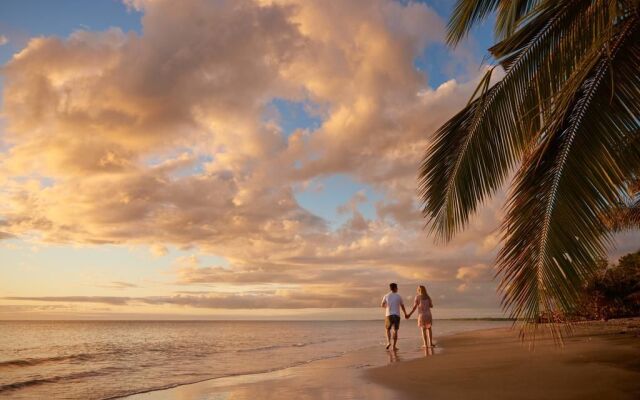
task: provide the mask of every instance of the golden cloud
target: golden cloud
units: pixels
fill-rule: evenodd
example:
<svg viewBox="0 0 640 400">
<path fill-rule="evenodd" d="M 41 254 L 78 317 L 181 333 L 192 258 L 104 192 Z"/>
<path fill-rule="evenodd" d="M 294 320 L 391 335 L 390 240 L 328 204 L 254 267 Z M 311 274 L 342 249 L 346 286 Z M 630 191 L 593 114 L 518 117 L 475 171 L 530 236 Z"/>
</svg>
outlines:
<svg viewBox="0 0 640 400">
<path fill-rule="evenodd" d="M 215 254 L 232 261 L 229 268 L 194 265 L 176 270 L 179 282 L 192 284 L 277 282 L 301 285 L 299 290 L 269 297 L 269 304 L 307 305 L 331 302 L 339 291 L 316 297 L 307 288 L 337 280 L 351 284 L 350 295 L 331 304 L 370 304 L 367 289 L 391 278 L 413 283 L 419 278 L 442 282 L 442 291 L 454 290 L 457 267 L 474 262 L 490 262 L 493 249 L 478 239 L 488 237 L 498 224 L 494 207 L 479 216 L 477 224 L 448 247 L 434 246 L 423 233 L 415 199 L 415 174 L 430 133 L 465 103 L 475 83 L 450 81 L 437 88 L 429 88 L 425 75 L 415 69 L 414 61 L 427 44 L 444 40 L 444 23 L 427 5 L 383 0 L 360 2 L 226 0 L 217 2 L 187 1 L 178 8 L 169 0 L 129 0 L 127 4 L 144 12 L 142 33 L 124 32 L 116 28 L 101 32 L 77 31 L 67 38 L 44 37 L 32 39 L 4 68 L 3 114 L 7 126 L 2 139 L 9 145 L 0 164 L 0 237 L 35 237 L 42 242 L 148 244 L 156 257 L 164 256 L 168 244 Z M 375 203 L 376 217 L 364 216 L 358 207 L 367 197 L 362 195 L 340 208 L 349 220 L 337 230 L 298 204 L 294 191 L 314 179 L 342 172 L 382 193 L 384 199 Z M 301 130 L 287 137 L 275 120 L 264 120 L 273 98 L 312 103 L 323 120 L 319 128 Z M 220 298 L 139 299 L 134 301 L 211 304 Z M 228 303 L 245 306 L 261 303 L 260 297 L 246 297 Z M 104 304 L 121 304 L 131 299 L 105 299 Z"/>
</svg>

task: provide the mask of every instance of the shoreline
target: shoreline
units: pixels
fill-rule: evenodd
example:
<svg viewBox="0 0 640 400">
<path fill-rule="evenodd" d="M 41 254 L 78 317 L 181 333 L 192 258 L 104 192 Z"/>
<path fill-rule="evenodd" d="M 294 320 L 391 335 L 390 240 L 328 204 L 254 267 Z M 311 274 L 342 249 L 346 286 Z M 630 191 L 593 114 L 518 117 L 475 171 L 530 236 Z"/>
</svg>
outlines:
<svg viewBox="0 0 640 400">
<path fill-rule="evenodd" d="M 109 399 L 154 400 L 202 399 L 231 397 L 235 399 L 274 398 L 301 398 L 316 399 L 315 395 L 301 395 L 305 391 L 328 387 L 336 383 L 336 378 L 364 385 L 369 383 L 363 376 L 364 369 L 376 366 L 370 363 L 370 354 L 384 355 L 380 346 L 372 346 L 334 356 L 312 360 L 307 362 L 270 371 L 214 377 L 191 383 L 180 384 L 170 387 L 150 390 L 123 396 L 113 397 Z M 367 398 L 376 399 L 384 399 L 395 398 L 394 391 L 386 389 L 382 386 L 373 384 L 374 388 L 372 392 L 367 394 Z M 272 393 L 273 397 L 264 397 L 266 392 Z"/>
<path fill-rule="evenodd" d="M 162 400 L 228 398 L 249 400 L 255 398 L 271 399 L 292 398 L 313 400 L 326 398 L 373 399 L 437 399 L 480 398 L 502 399 L 521 398 L 578 399 L 596 393 L 601 397 L 627 399 L 640 398 L 640 360 L 640 327 L 640 318 L 620 320 L 579 322 L 574 325 L 574 336 L 568 337 L 563 348 L 557 347 L 550 338 L 539 338 L 533 352 L 523 345 L 513 328 L 497 327 L 445 334 L 435 338 L 438 345 L 432 355 L 409 344 L 414 338 L 402 338 L 399 352 L 389 352 L 378 346 L 372 346 L 271 371 L 225 376 L 117 397 L 132 400 Z"/>
<path fill-rule="evenodd" d="M 297 364 L 273 370 L 234 374 L 209 378 L 190 383 L 184 383 L 108 398 L 112 399 L 147 400 L 209 399 L 212 394 L 232 393 L 235 397 L 250 399 L 256 393 L 263 393 L 265 387 L 277 386 L 279 395 L 272 398 L 280 398 L 286 396 L 281 392 L 287 391 L 287 396 L 297 396 L 303 398 L 315 399 L 314 395 L 305 395 L 301 391 L 323 392 L 325 396 L 340 396 L 340 392 L 349 392 L 356 386 L 376 386 L 373 390 L 357 395 L 369 398 L 392 399 L 397 398 L 395 391 L 386 389 L 381 385 L 372 384 L 363 373 L 368 369 L 378 367 L 396 362 L 403 362 L 425 356 L 418 343 L 421 339 L 411 330 L 412 337 L 401 337 L 399 344 L 400 350 L 396 352 L 386 351 L 383 344 L 368 346 L 335 355 L 321 357 Z M 489 328 L 481 328 L 463 332 L 476 332 L 503 328 L 493 326 Z M 460 331 L 444 332 L 439 338 L 443 338 L 458 334 Z M 489 322 L 499 323 L 512 321 L 480 319 Z M 342 388 L 330 387 L 340 380 Z M 239 395 L 239 391 L 253 394 Z M 436 353 L 442 352 L 443 348 L 437 348 Z"/>
<path fill-rule="evenodd" d="M 213 382 L 211 386 L 223 386 L 226 384 L 236 384 L 256 382 L 269 379 L 275 379 L 287 375 L 285 372 L 290 369 L 298 368 L 312 363 L 324 361 L 342 357 L 349 353 L 330 355 L 291 365 L 280 368 L 244 373 L 233 373 L 225 375 L 207 378 L 191 382 L 170 384 L 163 387 L 153 388 L 123 395 L 114 396 L 101 399 L 102 400 L 127 399 L 138 398 L 139 395 L 144 395 L 152 393 L 165 391 L 185 386 L 196 385 L 209 382 Z M 357 350 L 353 352 L 374 350 L 378 348 L 378 346 L 371 346 Z M 239 382 L 234 382 L 236 380 Z"/>
</svg>

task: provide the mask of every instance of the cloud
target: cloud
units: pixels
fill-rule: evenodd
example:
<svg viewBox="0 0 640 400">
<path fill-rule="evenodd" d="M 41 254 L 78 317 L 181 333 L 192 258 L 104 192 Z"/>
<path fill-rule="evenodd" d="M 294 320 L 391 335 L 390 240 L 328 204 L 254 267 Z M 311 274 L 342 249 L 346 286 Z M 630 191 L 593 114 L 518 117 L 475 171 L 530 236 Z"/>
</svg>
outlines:
<svg viewBox="0 0 640 400">
<path fill-rule="evenodd" d="M 310 308 L 325 308 L 372 307 L 377 305 L 379 291 L 373 290 L 354 289 L 340 293 L 324 291 L 322 287 L 317 287 L 300 290 L 281 290 L 269 292 L 247 292 L 240 294 L 234 294 L 210 292 L 196 295 L 178 294 L 171 296 L 128 297 L 104 296 L 71 296 L 49 297 L 5 297 L 4 300 L 76 303 L 96 303 L 117 306 L 141 304 L 146 305 L 167 305 L 214 309 L 242 309 L 285 308 L 289 309 Z"/>
<path fill-rule="evenodd" d="M 150 251 L 153 256 L 158 257 L 162 257 L 168 254 L 168 249 L 166 246 L 159 244 L 154 244 L 150 247 Z"/>
<path fill-rule="evenodd" d="M 324 266 L 306 267 L 298 265 L 279 265 L 249 265 L 225 267 L 217 266 L 206 267 L 202 266 L 182 266 L 177 271 L 178 279 L 177 283 L 185 285 L 198 284 L 229 284 L 240 285 L 273 284 L 289 285 L 294 284 L 329 284 L 335 282 L 358 282 L 364 285 L 374 282 L 385 282 L 397 279 L 400 275 L 392 269 L 386 271 L 382 270 L 373 270 L 363 267 L 330 267 Z"/>
<path fill-rule="evenodd" d="M 6 305 L 2 304 L 4 305 L 0 305 L 0 314 L 23 313 L 27 313 L 34 312 L 36 313 L 44 311 L 61 310 L 67 310 L 70 308 L 65 305 L 53 305 L 49 304 L 31 305 L 26 305 L 18 304 L 20 305 L 12 304 Z"/>
<path fill-rule="evenodd" d="M 41 297 L 4 297 L 3 300 L 26 301 L 55 302 L 63 302 L 74 303 L 78 302 L 83 303 L 99 303 L 115 305 L 126 305 L 131 299 L 127 297 L 103 296 L 62 296 L 58 297 L 52 296 L 43 296 Z"/>
<path fill-rule="evenodd" d="M 464 266 L 457 269 L 456 278 L 462 282 L 457 288 L 457 292 L 467 292 L 474 284 L 476 289 L 480 288 L 479 282 L 488 282 L 492 280 L 491 267 L 485 264 L 477 264 L 470 266 Z"/>
<path fill-rule="evenodd" d="M 328 284 L 313 284 L 289 287 L 290 288 L 249 290 L 234 292 L 204 291 L 180 291 L 173 295 L 134 297 L 120 296 L 16 296 L 0 298 L 0 300 L 51 303 L 63 303 L 70 305 L 75 303 L 104 304 L 117 307 L 128 306 L 174 306 L 213 309 L 284 309 L 319 308 L 351 308 L 378 307 L 385 288 L 381 286 L 360 286 L 349 283 L 334 283 Z M 478 291 L 465 298 L 455 293 L 455 286 L 447 285 L 429 285 L 430 294 L 438 293 L 438 306 L 458 307 L 462 304 L 473 302 L 476 307 L 494 307 L 494 302 L 483 293 Z M 413 289 L 417 284 L 400 283 L 401 290 L 408 302 L 413 296 Z M 446 300 L 449 295 L 453 301 Z"/>
<path fill-rule="evenodd" d="M 140 287 L 137 285 L 132 283 L 119 281 L 113 281 L 107 284 L 99 285 L 96 285 L 104 288 L 119 289 L 135 288 Z"/>
<path fill-rule="evenodd" d="M 9 39 L 4 35 L 0 35 L 0 46 L 2 46 L 8 43 L 9 43 Z"/>
<path fill-rule="evenodd" d="M 158 258 L 167 254 L 169 245 L 229 259 L 229 266 L 183 264 L 173 270 L 181 285 L 209 285 L 221 282 L 241 286 L 270 283 L 296 285 L 295 291 L 227 296 L 218 295 L 141 298 L 105 297 L 39 298 L 44 301 L 95 302 L 120 305 L 130 303 L 211 305 L 293 307 L 373 304 L 374 295 L 391 279 L 411 285 L 426 281 L 445 296 L 460 284 L 456 276 L 459 266 L 491 262 L 495 250 L 489 238 L 498 224 L 497 206 L 490 202 L 471 228 L 448 246 L 435 246 L 423 231 L 416 200 L 416 171 L 432 132 L 467 101 L 476 81 L 449 81 L 434 88 L 413 63 L 427 45 L 444 41 L 445 22 L 425 4 L 379 0 L 363 2 L 289 1 L 189 1 L 178 8 L 169 0 L 130 0 L 125 4 L 143 12 L 141 34 L 113 28 L 102 32 L 78 31 L 66 38 L 34 37 L 4 68 L 3 115 L 7 125 L 2 139 L 8 146 L 0 162 L 0 212 L 3 237 L 29 237 L 36 241 L 77 244 L 143 244 Z M 298 203 L 295 192 L 315 179 L 341 172 L 381 194 L 373 216 L 363 214 L 358 208 L 371 201 L 361 192 L 337 211 L 349 215 L 346 223 L 336 228 Z M 309 104 L 322 121 L 319 126 L 285 134 L 277 121 L 264 119 L 274 98 Z M 482 304 L 496 304 L 492 294 L 486 294 Z"/>
<path fill-rule="evenodd" d="M 462 280 L 470 280 L 468 281 L 477 280 L 480 278 L 486 278 L 487 274 L 490 270 L 490 266 L 483 264 L 476 264 L 478 265 L 460 267 L 457 271 L 456 278 Z"/>
<path fill-rule="evenodd" d="M 12 234 L 11 233 L 5 232 L 0 231 L 0 240 L 13 238 L 16 236 Z"/>
</svg>

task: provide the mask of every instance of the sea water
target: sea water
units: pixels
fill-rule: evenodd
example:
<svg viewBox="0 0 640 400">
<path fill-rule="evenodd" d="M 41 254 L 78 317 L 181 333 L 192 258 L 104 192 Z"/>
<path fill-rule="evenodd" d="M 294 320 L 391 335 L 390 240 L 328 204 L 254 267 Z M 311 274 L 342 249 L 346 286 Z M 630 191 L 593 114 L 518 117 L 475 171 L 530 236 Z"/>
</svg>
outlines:
<svg viewBox="0 0 640 400">
<path fill-rule="evenodd" d="M 0 399 L 104 399 L 157 390 L 210 379 L 279 370 L 321 359 L 340 356 L 348 352 L 375 346 L 382 348 L 384 333 L 382 321 L 0 321 Z M 503 326 L 509 323 L 477 320 L 443 320 L 434 322 L 434 337 L 457 332 Z M 420 344 L 419 332 L 413 321 L 403 321 L 400 332 L 400 345 L 416 347 Z"/>
</svg>

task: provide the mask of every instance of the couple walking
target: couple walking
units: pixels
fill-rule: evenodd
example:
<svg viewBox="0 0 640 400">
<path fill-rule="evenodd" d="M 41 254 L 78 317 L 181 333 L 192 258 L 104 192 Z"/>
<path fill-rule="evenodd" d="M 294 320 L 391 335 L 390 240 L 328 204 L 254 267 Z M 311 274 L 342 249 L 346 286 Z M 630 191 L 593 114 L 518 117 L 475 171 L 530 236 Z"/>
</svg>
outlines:
<svg viewBox="0 0 640 400">
<path fill-rule="evenodd" d="M 417 295 L 414 300 L 413 309 L 407 314 L 402 297 L 397 293 L 398 287 L 396 283 L 391 283 L 389 286 L 391 291 L 384 296 L 382 300 L 381 307 L 386 307 L 385 320 L 385 326 L 387 343 L 386 347 L 388 350 L 391 345 L 391 338 L 393 338 L 393 350 L 397 350 L 397 336 L 401 319 L 400 312 L 401 308 L 406 319 L 409 319 L 415 310 L 418 309 L 418 324 L 422 335 L 424 348 L 430 348 L 434 347 L 432 343 L 432 320 L 431 309 L 433 305 L 432 301 L 426 290 L 425 286 L 421 285 L 417 287 Z"/>
</svg>

